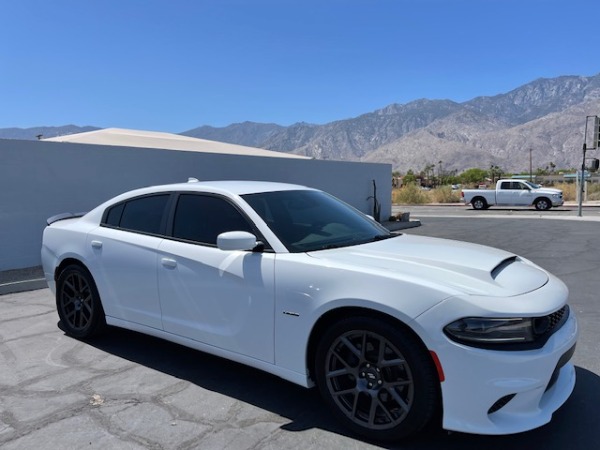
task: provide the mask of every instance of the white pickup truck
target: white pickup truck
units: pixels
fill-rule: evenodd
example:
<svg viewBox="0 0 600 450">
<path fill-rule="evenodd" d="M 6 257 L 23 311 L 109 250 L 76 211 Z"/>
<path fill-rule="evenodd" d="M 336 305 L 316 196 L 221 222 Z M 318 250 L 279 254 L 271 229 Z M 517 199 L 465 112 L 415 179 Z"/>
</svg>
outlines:
<svg viewBox="0 0 600 450">
<path fill-rule="evenodd" d="M 495 190 L 489 189 L 479 189 L 463 190 L 461 194 L 461 200 L 467 204 L 471 204 L 473 208 L 478 210 L 485 209 L 495 205 L 502 206 L 527 206 L 532 205 L 539 210 L 547 210 L 554 206 L 560 206 L 564 203 L 562 190 L 550 188 L 545 188 L 530 182 L 522 180 L 502 179 L 497 182 Z"/>
</svg>

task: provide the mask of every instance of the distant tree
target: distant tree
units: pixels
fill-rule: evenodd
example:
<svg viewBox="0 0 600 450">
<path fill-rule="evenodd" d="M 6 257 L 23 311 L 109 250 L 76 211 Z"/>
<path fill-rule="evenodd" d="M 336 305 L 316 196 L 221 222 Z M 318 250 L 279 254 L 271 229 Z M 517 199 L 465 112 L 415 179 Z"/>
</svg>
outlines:
<svg viewBox="0 0 600 450">
<path fill-rule="evenodd" d="M 427 164 L 421 172 L 421 179 L 425 181 L 424 185 L 431 186 L 433 181 L 434 175 L 434 171 L 435 165 L 433 164 Z"/>
<path fill-rule="evenodd" d="M 416 183 L 417 178 L 412 169 L 409 169 L 406 174 L 403 178 L 403 183 L 404 185 L 412 183 Z"/>
<path fill-rule="evenodd" d="M 503 173 L 503 171 L 499 166 L 491 164 L 489 172 L 491 180 L 492 178 L 492 183 L 495 183 L 496 180 L 501 178 Z"/>
<path fill-rule="evenodd" d="M 463 172 L 458 177 L 461 181 L 461 183 L 466 184 L 474 184 L 479 183 L 485 180 L 488 176 L 488 172 L 482 169 L 476 168 L 470 168 Z"/>
</svg>

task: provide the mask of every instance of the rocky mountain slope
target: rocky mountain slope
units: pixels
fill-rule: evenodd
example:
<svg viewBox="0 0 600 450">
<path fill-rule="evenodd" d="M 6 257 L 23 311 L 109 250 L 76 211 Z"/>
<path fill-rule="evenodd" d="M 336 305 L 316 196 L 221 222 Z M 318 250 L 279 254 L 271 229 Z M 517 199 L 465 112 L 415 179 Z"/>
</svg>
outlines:
<svg viewBox="0 0 600 450">
<path fill-rule="evenodd" d="M 249 131 L 257 124 L 239 124 L 221 129 L 220 140 L 247 145 L 253 145 L 273 150 L 297 153 L 321 159 L 328 159 L 390 163 L 396 171 L 421 170 L 427 165 L 441 162 L 445 171 L 461 171 L 470 167 L 486 168 L 493 164 L 507 171 L 528 170 L 530 148 L 534 168 L 544 168 L 552 163 L 559 168 L 580 167 L 586 115 L 600 115 L 600 75 L 589 77 L 567 76 L 550 79 L 539 79 L 507 93 L 491 97 L 478 97 L 462 104 L 446 100 L 418 100 L 404 105 L 392 104 L 382 109 L 353 118 L 320 125 L 299 123 L 289 127 L 271 128 L 262 141 L 254 139 L 255 135 Z M 190 136 L 207 138 L 215 129 L 204 127 L 181 133 Z M 225 132 L 229 127 L 236 130 L 235 136 Z M 241 133 L 241 128 L 248 130 L 247 134 Z"/>
<path fill-rule="evenodd" d="M 410 169 L 418 172 L 428 165 L 442 166 L 445 172 L 462 171 L 471 167 L 487 168 L 494 164 L 507 172 L 529 170 L 530 149 L 534 169 L 554 165 L 558 168 L 580 168 L 586 116 L 600 115 L 600 74 L 593 76 L 566 76 L 550 79 L 539 79 L 503 94 L 489 97 L 480 97 L 461 103 L 445 100 L 422 99 L 405 104 L 392 104 L 383 108 L 357 117 L 321 125 L 302 123 L 286 126 L 246 122 L 219 128 L 204 126 L 180 133 L 184 135 L 305 155 L 321 159 L 391 163 L 394 170 L 405 172 Z M 44 127 L 24 129 L 0 129 L 0 138 L 35 139 L 39 133 L 46 137 L 93 130 L 95 127 L 78 127 L 71 125 L 64 127 Z M 590 151 L 587 156 L 596 157 L 600 151 Z"/>
</svg>

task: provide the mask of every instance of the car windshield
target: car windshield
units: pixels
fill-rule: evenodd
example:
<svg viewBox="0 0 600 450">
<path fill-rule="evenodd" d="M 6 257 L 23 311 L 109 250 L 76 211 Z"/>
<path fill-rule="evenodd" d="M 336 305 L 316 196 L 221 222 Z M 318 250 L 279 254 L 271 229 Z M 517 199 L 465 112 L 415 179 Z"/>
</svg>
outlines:
<svg viewBox="0 0 600 450">
<path fill-rule="evenodd" d="M 385 228 L 349 205 L 324 192 L 308 190 L 292 190 L 286 191 L 269 192 L 243 195 L 243 199 L 255 210 L 290 252 L 306 252 L 355 245 L 388 238 L 394 236 Z"/>
</svg>

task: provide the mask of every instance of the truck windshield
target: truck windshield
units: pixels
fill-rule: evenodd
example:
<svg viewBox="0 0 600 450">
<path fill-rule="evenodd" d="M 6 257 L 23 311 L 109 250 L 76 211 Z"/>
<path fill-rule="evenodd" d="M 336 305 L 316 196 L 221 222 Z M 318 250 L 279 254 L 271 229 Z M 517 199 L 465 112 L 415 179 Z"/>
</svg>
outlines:
<svg viewBox="0 0 600 450">
<path fill-rule="evenodd" d="M 524 182 L 531 188 L 534 189 L 538 189 L 542 187 L 543 186 L 527 181 Z"/>
</svg>

